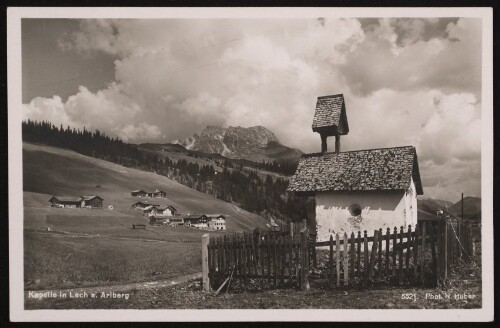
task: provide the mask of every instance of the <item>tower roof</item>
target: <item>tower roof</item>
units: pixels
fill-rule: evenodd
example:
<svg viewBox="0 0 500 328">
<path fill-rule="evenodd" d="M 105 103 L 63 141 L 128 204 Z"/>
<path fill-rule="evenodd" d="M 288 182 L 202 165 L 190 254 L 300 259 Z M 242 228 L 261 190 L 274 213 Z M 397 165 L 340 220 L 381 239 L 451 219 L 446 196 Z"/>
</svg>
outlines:
<svg viewBox="0 0 500 328">
<path fill-rule="evenodd" d="M 348 125 L 343 94 L 334 95 L 318 97 L 312 126 L 313 132 L 322 132 L 320 131 L 332 132 L 328 134 L 331 135 L 337 130 L 339 134 L 343 135 L 347 134 L 349 130 Z"/>
</svg>

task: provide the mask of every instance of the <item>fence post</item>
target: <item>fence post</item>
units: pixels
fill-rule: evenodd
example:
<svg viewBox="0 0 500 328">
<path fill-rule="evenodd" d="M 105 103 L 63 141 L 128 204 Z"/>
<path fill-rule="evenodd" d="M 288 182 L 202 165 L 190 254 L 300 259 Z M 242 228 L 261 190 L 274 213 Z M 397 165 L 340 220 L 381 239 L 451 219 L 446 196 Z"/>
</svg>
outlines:
<svg viewBox="0 0 500 328">
<path fill-rule="evenodd" d="M 337 232 L 336 237 L 336 245 L 335 249 L 336 265 L 336 276 L 337 274 L 336 285 L 339 286 L 340 284 L 340 242 L 339 235 Z"/>
<path fill-rule="evenodd" d="M 433 287 L 436 287 L 438 278 L 437 273 L 437 264 L 436 251 L 435 246 L 436 248 L 435 241 L 436 229 L 435 225 L 432 221 L 430 224 L 431 231 L 430 232 L 431 244 L 432 264 L 432 272 L 433 276 L 432 281 Z"/>
<path fill-rule="evenodd" d="M 459 243 L 458 246 L 458 256 L 460 260 L 462 257 L 462 250 L 460 246 L 460 244 L 461 242 L 463 246 L 463 240 L 462 227 L 462 223 L 463 217 L 459 219 L 457 219 L 457 231 Z"/>
<path fill-rule="evenodd" d="M 307 244 L 306 233 L 303 231 L 300 232 L 300 236 L 301 258 L 301 272 L 300 276 L 301 284 L 301 289 L 305 291 L 309 290 L 308 273 L 308 246 Z"/>
<path fill-rule="evenodd" d="M 349 245 L 348 239 L 346 231 L 344 234 L 343 247 L 343 259 L 344 279 L 344 285 L 348 285 L 349 279 L 349 259 L 348 254 L 349 256 L 348 249 L 348 243 Z"/>
<path fill-rule="evenodd" d="M 427 236 L 426 231 L 427 221 L 423 221 L 422 228 L 422 235 L 421 254 L 421 283 L 424 284 L 425 282 L 425 254 L 426 240 Z"/>
<path fill-rule="evenodd" d="M 374 230 L 373 242 L 372 244 L 371 255 L 369 259 L 368 265 L 365 276 L 365 281 L 369 281 L 368 280 L 372 275 L 372 270 L 374 265 L 376 261 L 377 252 L 378 244 L 378 230 Z"/>
<path fill-rule="evenodd" d="M 202 277 L 203 287 L 204 291 L 210 291 L 209 271 L 208 266 L 208 252 L 209 234 L 206 234 L 202 235 Z"/>
<path fill-rule="evenodd" d="M 403 268 L 404 262 L 403 255 L 403 251 L 404 241 L 403 243 L 404 237 L 404 228 L 402 225 L 400 228 L 400 239 L 399 258 L 399 262 L 398 279 L 398 283 L 401 284 L 402 284 L 403 280 Z"/>
<path fill-rule="evenodd" d="M 355 258 L 354 260 L 355 254 L 355 237 L 353 232 L 351 232 L 351 238 L 350 243 L 351 241 L 350 252 L 350 274 L 352 280 L 354 278 L 355 268 Z"/>
<path fill-rule="evenodd" d="M 448 226 L 448 222 L 444 221 L 444 233 L 443 240 L 444 244 L 443 261 L 443 279 L 445 280 L 447 279 L 448 267 L 448 234 L 449 230 Z"/>
<path fill-rule="evenodd" d="M 330 282 L 333 286 L 334 280 L 334 269 L 333 252 L 333 243 L 334 245 L 333 237 L 334 236 L 330 235 L 329 255 L 330 269 Z"/>
</svg>

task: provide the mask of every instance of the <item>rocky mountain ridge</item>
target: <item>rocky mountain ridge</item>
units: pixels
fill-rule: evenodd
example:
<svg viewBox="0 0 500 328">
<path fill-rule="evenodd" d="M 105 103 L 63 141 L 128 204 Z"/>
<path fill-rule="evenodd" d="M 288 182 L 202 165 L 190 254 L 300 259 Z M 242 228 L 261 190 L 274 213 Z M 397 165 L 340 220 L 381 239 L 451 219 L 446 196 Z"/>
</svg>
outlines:
<svg viewBox="0 0 500 328">
<path fill-rule="evenodd" d="M 229 158 L 245 159 L 258 162 L 278 160 L 287 161 L 297 161 L 303 153 L 299 150 L 282 145 L 273 132 L 263 126 L 243 127 L 234 127 L 230 126 L 226 128 L 212 125 L 208 125 L 201 133 L 197 134 L 180 141 L 176 140 L 172 143 L 177 143 L 189 150 L 198 151 L 205 153 L 216 153 Z"/>
</svg>

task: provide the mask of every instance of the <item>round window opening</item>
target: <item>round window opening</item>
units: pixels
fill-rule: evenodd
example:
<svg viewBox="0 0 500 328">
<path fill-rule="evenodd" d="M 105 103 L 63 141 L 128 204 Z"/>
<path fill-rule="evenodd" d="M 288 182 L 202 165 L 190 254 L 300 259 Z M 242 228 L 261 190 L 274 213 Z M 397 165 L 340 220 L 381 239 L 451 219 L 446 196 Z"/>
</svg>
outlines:
<svg viewBox="0 0 500 328">
<path fill-rule="evenodd" d="M 348 208 L 349 211 L 352 216 L 360 216 L 362 212 L 361 206 L 358 204 L 351 204 Z"/>
</svg>

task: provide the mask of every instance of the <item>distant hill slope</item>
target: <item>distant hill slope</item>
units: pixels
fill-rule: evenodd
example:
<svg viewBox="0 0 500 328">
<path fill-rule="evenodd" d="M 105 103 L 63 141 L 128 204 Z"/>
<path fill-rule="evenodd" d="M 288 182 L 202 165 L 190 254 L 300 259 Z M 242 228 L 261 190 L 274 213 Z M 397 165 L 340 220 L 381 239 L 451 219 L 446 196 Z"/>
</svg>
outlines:
<svg viewBox="0 0 500 328">
<path fill-rule="evenodd" d="M 481 198 L 477 197 L 464 197 L 464 217 L 471 219 L 477 219 L 481 217 Z M 450 207 L 450 214 L 457 216 L 461 216 L 461 200 L 456 203 Z"/>
<path fill-rule="evenodd" d="M 417 201 L 418 209 L 432 214 L 434 215 L 436 214 L 437 210 L 443 210 L 446 212 L 453 204 L 452 202 L 436 199 L 432 199 L 428 198 L 430 199 L 418 199 Z"/>
<path fill-rule="evenodd" d="M 23 191 L 46 195 L 75 196 L 97 194 L 105 199 L 104 205 L 113 204 L 115 208 L 113 212 L 115 216 L 121 212 L 125 214 L 130 212 L 130 205 L 139 199 L 131 196 L 130 191 L 138 189 L 152 190 L 161 189 L 167 193 L 167 199 L 154 199 L 155 202 L 172 205 L 183 212 L 215 213 L 229 216 L 227 223 L 227 229 L 232 231 L 252 229 L 256 227 L 265 227 L 267 221 L 259 216 L 248 212 L 232 204 L 214 198 L 206 194 L 187 187 L 160 175 L 135 169 L 124 167 L 110 162 L 82 155 L 72 151 L 54 147 L 27 143 L 23 143 Z M 32 198 L 30 206 L 47 206 L 49 201 L 42 196 Z M 100 188 L 95 187 L 100 184 Z"/>
<path fill-rule="evenodd" d="M 437 210 L 443 210 L 445 214 L 450 214 L 454 216 L 461 216 L 461 202 L 460 200 L 454 204 L 451 202 L 442 200 L 434 199 L 419 199 L 417 200 L 419 215 L 423 217 L 434 216 L 436 215 Z M 468 219 L 481 219 L 481 198 L 477 197 L 464 197 L 464 217 Z"/>
<path fill-rule="evenodd" d="M 273 132 L 262 126 L 256 126 L 247 128 L 239 127 L 232 127 L 224 128 L 217 126 L 208 126 L 200 133 L 181 141 L 174 141 L 189 150 L 197 151 L 209 154 L 214 153 L 222 155 L 229 158 L 245 159 L 258 162 L 278 160 L 287 161 L 298 161 L 300 157 L 303 153 L 299 150 L 282 145 Z"/>
</svg>

